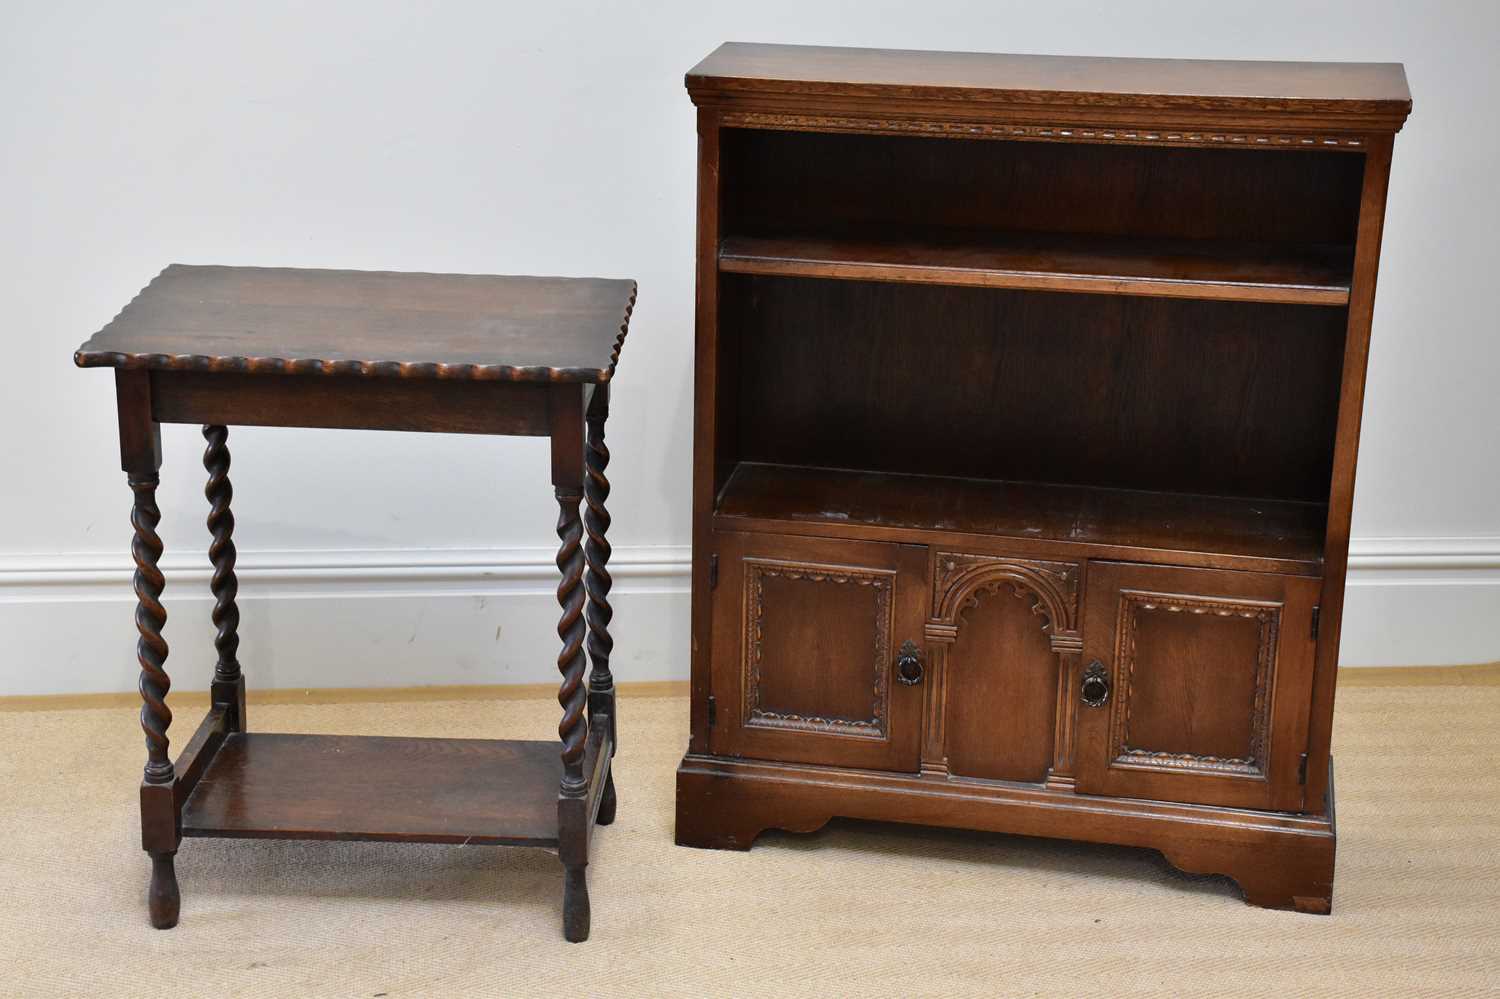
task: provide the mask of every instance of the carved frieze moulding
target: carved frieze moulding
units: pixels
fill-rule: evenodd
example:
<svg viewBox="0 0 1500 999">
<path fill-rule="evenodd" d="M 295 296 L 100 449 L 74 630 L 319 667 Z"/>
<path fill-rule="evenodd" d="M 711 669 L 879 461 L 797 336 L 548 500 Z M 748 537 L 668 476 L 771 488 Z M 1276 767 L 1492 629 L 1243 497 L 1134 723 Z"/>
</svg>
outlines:
<svg viewBox="0 0 1500 999">
<path fill-rule="evenodd" d="M 881 134 L 913 134 L 944 137 L 1148 145 L 1361 150 L 1366 146 L 1365 138 L 1357 134 L 1310 133 L 1306 134 L 1258 132 L 1240 130 L 1051 124 L 978 122 L 739 111 L 725 113 L 721 121 L 725 126 L 785 130 L 830 131 Z"/>
<path fill-rule="evenodd" d="M 1010 586 L 1018 595 L 1033 598 L 1032 607 L 1056 652 L 1073 652 L 1081 649 L 1078 620 L 1080 566 L 1076 563 L 1013 558 L 993 555 L 939 551 L 933 556 L 933 616 L 926 628 L 928 640 L 954 642 L 963 611 L 975 606 L 982 595 Z"/>
</svg>

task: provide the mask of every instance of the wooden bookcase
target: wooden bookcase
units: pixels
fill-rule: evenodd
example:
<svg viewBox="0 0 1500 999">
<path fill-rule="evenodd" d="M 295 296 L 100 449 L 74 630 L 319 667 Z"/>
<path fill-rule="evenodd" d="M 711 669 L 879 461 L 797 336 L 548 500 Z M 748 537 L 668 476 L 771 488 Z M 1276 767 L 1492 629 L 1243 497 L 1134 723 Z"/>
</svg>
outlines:
<svg viewBox="0 0 1500 999">
<path fill-rule="evenodd" d="M 1255 904 L 1329 912 L 1335 843 L 1329 743 L 1359 422 L 1391 145 L 1411 106 L 1402 67 L 1026 57 L 726 44 L 687 75 L 699 125 L 692 739 L 678 776 L 678 842 L 744 850 L 764 828 L 811 830 L 839 815 L 1153 846 L 1183 869 L 1231 875 Z"/>
</svg>

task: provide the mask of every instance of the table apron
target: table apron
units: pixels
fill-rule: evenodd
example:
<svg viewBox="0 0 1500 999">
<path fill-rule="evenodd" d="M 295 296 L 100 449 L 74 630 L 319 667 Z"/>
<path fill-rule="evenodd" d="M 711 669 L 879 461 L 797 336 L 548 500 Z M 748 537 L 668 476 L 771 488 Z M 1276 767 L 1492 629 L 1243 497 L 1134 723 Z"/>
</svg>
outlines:
<svg viewBox="0 0 1500 999">
<path fill-rule="evenodd" d="M 421 380 L 323 375 L 292 375 L 165 371 L 150 372 L 152 417 L 162 423 L 280 426 L 539 436 L 549 435 L 549 398 L 564 393 L 583 393 L 585 385 L 487 381 Z"/>
</svg>

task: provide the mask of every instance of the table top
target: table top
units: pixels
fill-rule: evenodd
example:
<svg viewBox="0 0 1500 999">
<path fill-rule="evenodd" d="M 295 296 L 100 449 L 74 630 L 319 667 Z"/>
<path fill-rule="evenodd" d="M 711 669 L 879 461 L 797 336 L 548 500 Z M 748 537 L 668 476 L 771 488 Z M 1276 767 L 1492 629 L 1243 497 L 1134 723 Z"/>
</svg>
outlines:
<svg viewBox="0 0 1500 999">
<path fill-rule="evenodd" d="M 1220 114 L 1302 113 L 1350 119 L 1348 123 L 1397 129 L 1412 108 L 1404 68 L 1398 63 L 1341 63 L 1081 57 L 851 48 L 728 42 L 687 73 L 686 84 L 698 104 L 813 97 L 826 102 L 831 98 L 981 102 L 1021 108 L 1124 109 Z"/>
<path fill-rule="evenodd" d="M 635 301 L 637 285 L 631 280 L 175 265 L 167 267 L 110 322 L 77 350 L 74 362 L 83 367 L 542 382 L 606 382 L 613 376 Z"/>
</svg>

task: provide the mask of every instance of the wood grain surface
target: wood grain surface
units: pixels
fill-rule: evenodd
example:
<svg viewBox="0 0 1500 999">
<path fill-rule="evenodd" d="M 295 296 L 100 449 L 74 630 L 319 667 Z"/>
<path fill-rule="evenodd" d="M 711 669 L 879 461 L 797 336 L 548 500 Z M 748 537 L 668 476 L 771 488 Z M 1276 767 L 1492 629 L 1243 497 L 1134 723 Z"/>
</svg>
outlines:
<svg viewBox="0 0 1500 999">
<path fill-rule="evenodd" d="M 989 102 L 1035 107 L 1149 109 L 1159 113 L 1171 111 L 1277 113 L 1284 118 L 1301 112 L 1341 117 L 1356 126 L 1398 129 L 1412 106 L 1403 67 L 1390 63 L 1333 63 L 1115 58 L 844 48 L 726 42 L 686 74 L 686 85 L 700 106 L 733 95 L 795 94 L 827 105 L 839 98 Z"/>
<path fill-rule="evenodd" d="M 889 238 L 789 237 L 733 237 L 724 239 L 719 258 L 723 272 L 1023 289 L 1277 303 L 1339 305 L 1347 303 L 1353 249 L 1318 245 L 1309 247 L 1099 237 L 1095 235 L 934 232 Z"/>
<path fill-rule="evenodd" d="M 1128 547 L 1138 558 L 1151 551 L 1169 554 L 1181 564 L 1198 561 L 1194 555 L 1211 556 L 1212 565 L 1249 568 L 1248 560 L 1271 562 L 1284 571 L 1319 571 L 1325 506 L 1313 503 L 1292 503 L 1187 494 L 894 474 L 742 462 L 722 492 L 715 524 L 727 530 L 762 530 L 888 540 L 910 540 L 919 535 L 967 534 L 1029 542 L 1053 542 L 1065 546 Z"/>
<path fill-rule="evenodd" d="M 248 733 L 228 736 L 184 807 L 182 822 L 184 836 L 424 842 L 556 846 L 558 830 L 557 787 L 563 771 L 555 742 Z"/>
<path fill-rule="evenodd" d="M 380 376 L 518 381 L 603 382 L 612 377 L 637 293 L 634 281 L 582 278 L 529 277 L 173 265 L 161 272 L 119 315 L 77 350 L 78 366 L 231 372 Z"/>
</svg>

